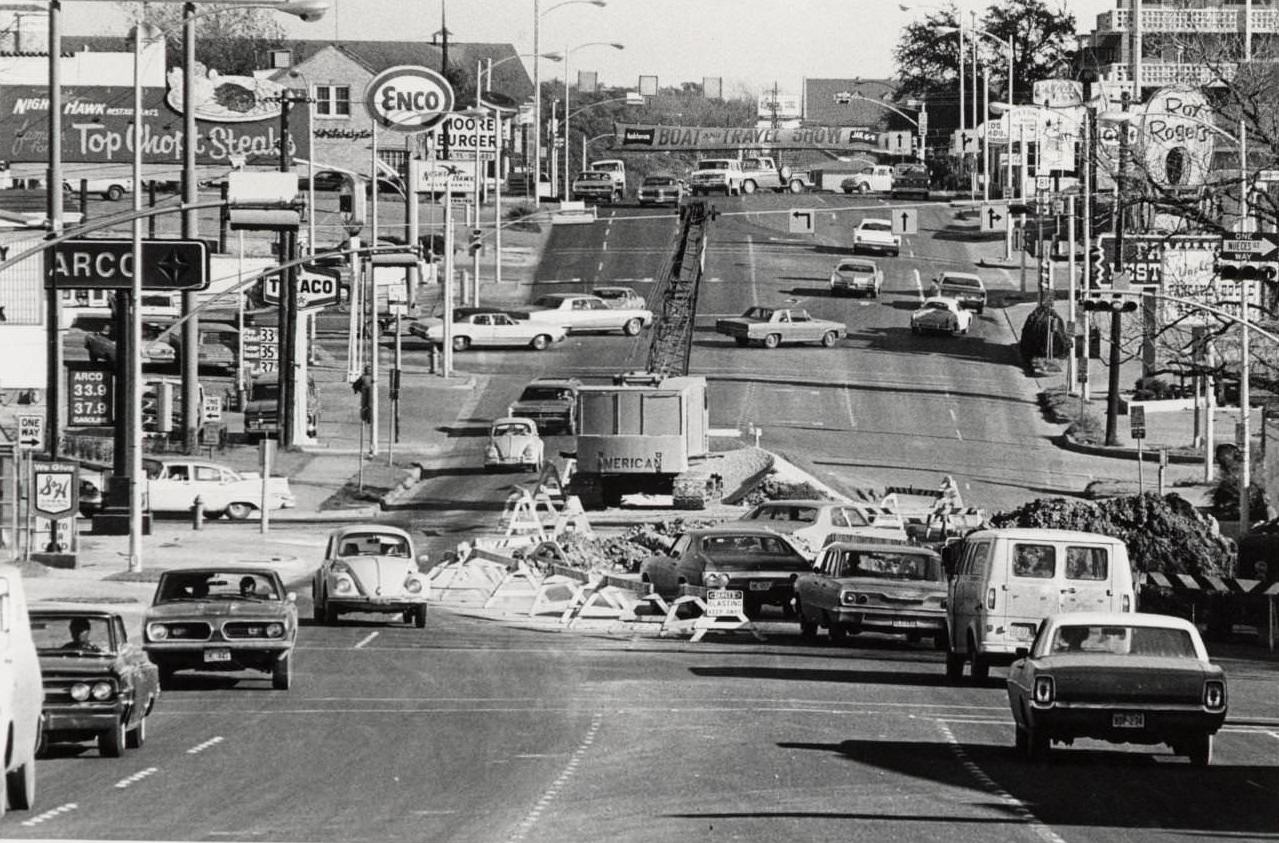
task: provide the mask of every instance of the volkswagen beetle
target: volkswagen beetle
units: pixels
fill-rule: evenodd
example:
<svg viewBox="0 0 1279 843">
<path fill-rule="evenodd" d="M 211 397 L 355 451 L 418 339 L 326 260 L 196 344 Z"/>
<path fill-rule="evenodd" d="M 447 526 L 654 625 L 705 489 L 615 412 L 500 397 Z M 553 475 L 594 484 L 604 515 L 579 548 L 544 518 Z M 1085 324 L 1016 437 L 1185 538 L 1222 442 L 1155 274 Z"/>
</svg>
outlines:
<svg viewBox="0 0 1279 843">
<path fill-rule="evenodd" d="M 313 616 L 318 623 L 333 624 L 343 612 L 367 612 L 397 615 L 419 628 L 425 627 L 430 584 L 418 565 L 427 563 L 426 555 L 415 558 L 413 545 L 409 534 L 401 528 L 378 524 L 361 524 L 338 528 L 329 534 L 324 560 L 312 578 Z"/>
<path fill-rule="evenodd" d="M 535 471 L 540 471 L 543 462 L 544 444 L 539 435 L 535 421 L 528 418 L 507 416 L 495 420 L 491 423 L 484 461 L 485 470 L 514 467 Z"/>
</svg>

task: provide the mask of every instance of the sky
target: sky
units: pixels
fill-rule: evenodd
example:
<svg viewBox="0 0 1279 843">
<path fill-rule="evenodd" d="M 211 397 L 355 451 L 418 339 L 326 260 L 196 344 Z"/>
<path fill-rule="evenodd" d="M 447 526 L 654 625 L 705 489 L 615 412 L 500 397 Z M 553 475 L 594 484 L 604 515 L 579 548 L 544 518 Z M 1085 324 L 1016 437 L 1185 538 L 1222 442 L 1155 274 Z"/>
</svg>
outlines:
<svg viewBox="0 0 1279 843">
<path fill-rule="evenodd" d="M 949 4 L 942 0 L 916 4 L 902 12 L 896 0 L 608 0 L 602 9 L 584 1 L 541 0 L 540 52 L 570 51 L 570 77 L 579 70 L 596 71 L 602 85 L 635 88 L 639 75 L 657 75 L 660 86 L 702 81 L 703 77 L 722 77 L 724 95 L 755 95 L 776 85 L 781 93 L 799 94 L 804 78 L 887 78 L 893 74 L 893 50 L 903 26 Z M 428 40 L 440 30 L 442 6 L 453 41 L 512 43 L 520 53 L 533 54 L 534 0 L 330 0 L 331 9 L 323 21 L 307 24 L 286 15 L 279 16 L 289 36 L 298 38 L 364 40 Z M 64 0 L 63 32 L 80 35 L 127 31 L 118 3 L 99 0 Z M 1115 8 L 1117 0 L 1047 0 L 1074 13 L 1079 31 L 1092 30 L 1098 14 Z M 953 0 L 963 16 L 989 8 L 990 0 Z M 542 78 L 562 78 L 563 65 L 547 61 L 542 64 Z M 586 45 L 599 41 L 622 43 L 625 49 Z"/>
</svg>

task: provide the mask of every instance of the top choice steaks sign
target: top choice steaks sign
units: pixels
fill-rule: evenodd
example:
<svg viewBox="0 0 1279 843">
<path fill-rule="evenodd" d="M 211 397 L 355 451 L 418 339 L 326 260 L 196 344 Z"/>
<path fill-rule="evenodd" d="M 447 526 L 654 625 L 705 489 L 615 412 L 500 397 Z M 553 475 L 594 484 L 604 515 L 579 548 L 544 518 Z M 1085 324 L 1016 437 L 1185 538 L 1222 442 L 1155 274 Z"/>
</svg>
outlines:
<svg viewBox="0 0 1279 843">
<path fill-rule="evenodd" d="M 62 161 L 78 163 L 130 163 L 133 155 L 132 118 L 133 90 L 128 87 L 71 87 L 63 88 Z M 280 133 L 279 104 L 260 103 L 251 110 L 235 112 L 237 120 L 203 107 L 196 99 L 197 122 L 196 159 L 199 164 L 230 164 L 232 156 L 244 156 L 249 164 L 278 162 Z M 49 151 L 48 122 L 49 97 L 46 86 L 0 86 L 0 159 L 16 162 L 47 162 Z M 149 88 L 143 91 L 143 162 L 149 164 L 181 164 L 182 158 L 183 116 L 163 89 Z M 309 109 L 291 109 L 289 147 L 295 157 L 310 158 L 308 139 Z M 215 99 L 246 106 L 259 96 L 250 92 L 231 100 L 214 90 Z"/>
</svg>

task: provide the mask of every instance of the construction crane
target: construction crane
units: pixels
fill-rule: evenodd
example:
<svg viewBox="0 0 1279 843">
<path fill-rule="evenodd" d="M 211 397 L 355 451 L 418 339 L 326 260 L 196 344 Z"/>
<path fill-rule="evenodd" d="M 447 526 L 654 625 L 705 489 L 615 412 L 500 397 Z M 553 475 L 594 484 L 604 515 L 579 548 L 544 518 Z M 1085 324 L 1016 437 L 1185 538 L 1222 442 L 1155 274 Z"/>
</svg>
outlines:
<svg viewBox="0 0 1279 843">
<path fill-rule="evenodd" d="M 704 269 L 708 225 L 719 213 L 708 202 L 696 201 L 680 206 L 680 228 L 674 239 L 671 256 L 658 282 L 654 297 L 661 303 L 651 338 L 646 366 L 647 373 L 658 378 L 687 375 L 691 351 L 698 295 Z"/>
</svg>

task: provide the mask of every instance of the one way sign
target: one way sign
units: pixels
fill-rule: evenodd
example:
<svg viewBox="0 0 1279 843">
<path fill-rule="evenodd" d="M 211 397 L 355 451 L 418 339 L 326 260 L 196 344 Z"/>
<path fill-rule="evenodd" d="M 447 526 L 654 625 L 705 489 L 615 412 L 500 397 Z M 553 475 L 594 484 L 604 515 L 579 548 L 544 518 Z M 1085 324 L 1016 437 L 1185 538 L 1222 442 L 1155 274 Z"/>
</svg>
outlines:
<svg viewBox="0 0 1279 843">
<path fill-rule="evenodd" d="M 29 450 L 44 450 L 44 416 L 33 414 L 23 414 L 17 416 L 18 426 L 18 445 L 20 449 Z"/>
<path fill-rule="evenodd" d="M 1004 231 L 1007 227 L 1007 221 L 1009 217 L 1009 206 L 1005 204 L 983 204 L 980 212 L 981 222 L 981 232 L 987 232 Z"/>
</svg>

